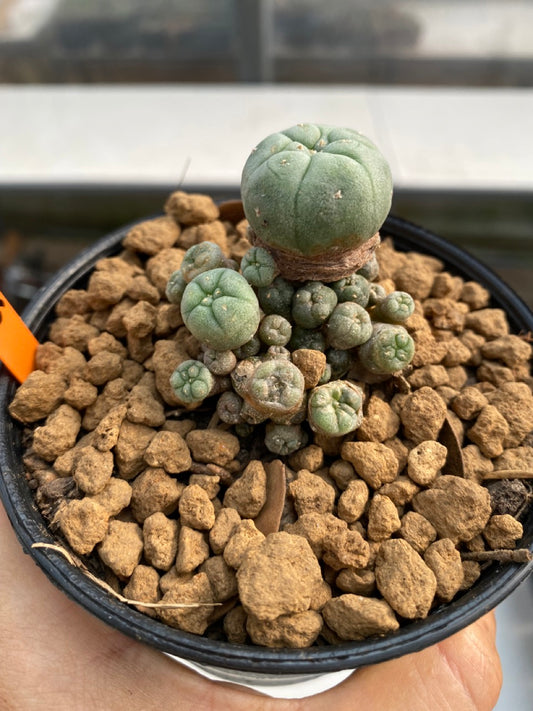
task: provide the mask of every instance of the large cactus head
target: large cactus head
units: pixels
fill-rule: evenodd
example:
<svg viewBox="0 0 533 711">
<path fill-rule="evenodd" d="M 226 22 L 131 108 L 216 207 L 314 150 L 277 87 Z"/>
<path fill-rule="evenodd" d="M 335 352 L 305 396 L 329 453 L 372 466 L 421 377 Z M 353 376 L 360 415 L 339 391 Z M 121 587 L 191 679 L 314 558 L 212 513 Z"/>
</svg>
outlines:
<svg viewBox="0 0 533 711">
<path fill-rule="evenodd" d="M 354 271 L 353 262 L 345 256 L 359 249 L 364 256 L 358 261 L 364 263 L 373 252 L 365 253 L 364 246 L 375 236 L 390 210 L 392 191 L 392 178 L 387 162 L 375 145 L 367 138 L 355 130 L 316 124 L 300 124 L 265 138 L 250 155 L 243 169 L 241 191 L 245 214 L 258 241 L 271 250 L 276 259 L 282 274 L 289 269 L 291 278 L 335 279 Z M 324 264 L 336 263 L 323 275 L 316 271 Z M 305 275 L 297 275 L 298 265 L 305 265 Z M 342 265 L 339 275 L 339 261 L 350 261 L 350 267 Z"/>
</svg>

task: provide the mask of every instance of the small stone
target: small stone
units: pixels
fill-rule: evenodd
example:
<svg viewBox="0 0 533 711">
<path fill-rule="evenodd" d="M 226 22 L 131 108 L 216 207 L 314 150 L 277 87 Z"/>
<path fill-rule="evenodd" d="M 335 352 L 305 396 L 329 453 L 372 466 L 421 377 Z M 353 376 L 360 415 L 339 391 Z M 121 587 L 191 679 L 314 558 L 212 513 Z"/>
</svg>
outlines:
<svg viewBox="0 0 533 711">
<path fill-rule="evenodd" d="M 392 481 L 396 478 L 398 471 L 398 461 L 393 451 L 384 444 L 376 442 L 346 442 L 342 445 L 341 452 L 342 458 L 350 462 L 353 466 L 357 474 L 372 488 L 377 489 L 384 484 Z"/>
<path fill-rule="evenodd" d="M 231 508 L 223 508 L 217 515 L 213 526 L 209 532 L 209 541 L 211 548 L 216 555 L 222 553 L 229 540 L 241 522 L 241 517 L 235 509 Z"/>
<path fill-rule="evenodd" d="M 368 543 L 357 530 L 352 530 L 338 526 L 327 529 L 323 540 L 323 561 L 334 570 L 340 570 L 347 567 L 359 568 L 363 568 L 368 564 L 370 552 Z"/>
<path fill-rule="evenodd" d="M 122 363 L 123 359 L 119 354 L 106 351 L 99 351 L 88 361 L 85 367 L 84 376 L 86 380 L 96 386 L 100 386 L 120 376 L 122 371 Z"/>
<path fill-rule="evenodd" d="M 431 607 L 437 588 L 436 578 L 432 570 L 425 564 L 423 560 L 405 540 L 399 539 L 391 539 L 382 543 L 376 559 L 375 573 L 377 586 L 380 592 L 391 607 L 400 615 L 408 619 L 425 618 Z"/>
<path fill-rule="evenodd" d="M 206 574 L 201 572 L 186 580 L 179 580 L 162 596 L 161 603 L 166 604 L 179 604 L 188 606 L 173 608 L 159 608 L 158 613 L 159 617 L 168 625 L 196 635 L 202 635 L 208 627 L 210 618 L 215 609 L 212 591 Z"/>
<path fill-rule="evenodd" d="M 399 531 L 399 536 L 408 542 L 418 554 L 423 554 L 430 544 L 434 542 L 437 537 L 437 533 L 433 525 L 423 516 L 413 511 L 409 511 L 401 518 L 401 527 Z"/>
<path fill-rule="evenodd" d="M 509 433 L 509 427 L 506 420 L 496 407 L 487 404 L 480 412 L 474 425 L 467 431 L 467 435 L 471 441 L 477 445 L 483 455 L 489 458 L 493 458 L 502 454 L 504 450 L 504 441 Z"/>
<path fill-rule="evenodd" d="M 85 498 L 89 498 L 96 503 L 103 507 L 109 516 L 118 516 L 130 503 L 132 495 L 132 487 L 127 481 L 112 477 L 106 485 L 103 490 L 96 494 Z"/>
<path fill-rule="evenodd" d="M 160 431 L 155 434 L 148 445 L 144 453 L 144 460 L 150 467 L 161 467 L 169 473 L 175 474 L 186 471 L 190 468 L 192 461 L 189 448 L 184 438 L 176 432 L 164 431 Z"/>
<path fill-rule="evenodd" d="M 122 404 L 110 410 L 99 423 L 94 430 L 94 434 L 92 442 L 95 448 L 102 452 L 109 451 L 115 447 L 118 441 L 121 426 L 127 411 L 127 406 Z"/>
<path fill-rule="evenodd" d="M 473 481 L 450 475 L 442 475 L 436 480 L 431 489 L 420 492 L 413 499 L 413 507 L 416 512 L 424 516 L 435 528 L 440 538 L 450 538 L 454 543 L 460 541 L 469 541 L 481 532 L 487 523 L 491 514 L 490 495 L 486 488 Z"/>
<path fill-rule="evenodd" d="M 291 355 L 291 359 L 301 372 L 304 378 L 304 385 L 305 389 L 310 389 L 314 387 L 318 384 L 326 366 L 326 355 L 320 351 L 312 349 L 305 349 L 303 348 L 294 350 Z"/>
<path fill-rule="evenodd" d="M 165 204 L 165 212 L 173 218 L 178 223 L 185 225 L 194 225 L 211 222 L 215 220 L 219 217 L 219 209 L 210 196 L 199 194 L 191 194 L 181 191 L 174 191 L 168 198 Z"/>
<path fill-rule="evenodd" d="M 451 408 L 462 420 L 470 420 L 476 417 L 487 404 L 488 406 L 488 401 L 486 397 L 478 388 L 470 386 L 463 389 L 450 403 Z"/>
<path fill-rule="evenodd" d="M 207 574 L 213 593 L 215 601 L 219 602 L 223 602 L 237 595 L 238 591 L 235 572 L 225 561 L 223 557 L 219 555 L 210 557 L 202 564 L 201 571 Z"/>
<path fill-rule="evenodd" d="M 74 377 L 70 382 L 68 389 L 64 393 L 64 399 L 66 403 L 78 410 L 83 410 L 94 403 L 96 401 L 98 394 L 98 390 L 96 386 L 79 377 Z"/>
<path fill-rule="evenodd" d="M 189 573 L 193 571 L 205 561 L 209 556 L 209 546 L 203 532 L 196 530 L 182 524 L 180 529 L 178 541 L 178 549 L 175 566 L 178 573 Z"/>
<path fill-rule="evenodd" d="M 349 523 L 352 523 L 358 520 L 364 512 L 369 499 L 369 490 L 365 481 L 361 479 L 355 479 L 350 481 L 338 500 L 338 517 Z"/>
<path fill-rule="evenodd" d="M 109 452 L 101 452 L 94 447 L 89 445 L 81 449 L 78 453 L 73 471 L 73 477 L 81 490 L 88 494 L 97 494 L 101 492 L 109 482 L 113 473 L 114 463 L 113 453 Z"/>
<path fill-rule="evenodd" d="M 154 429 L 138 424 L 132 423 L 125 419 L 122 423 L 120 428 L 119 435 L 115 449 L 115 459 L 119 474 L 123 478 L 128 480 L 133 478 L 146 467 L 144 456 L 146 450 L 150 442 L 156 433 Z"/>
<path fill-rule="evenodd" d="M 315 590 L 322 588 L 323 582 L 320 566 L 307 541 L 299 536 L 293 536 L 285 532 L 272 533 L 261 543 L 248 552 L 237 573 L 238 586 L 241 603 L 248 614 L 262 620 L 274 620 L 281 615 L 292 614 L 308 610 L 311 606 L 314 597 Z"/>
<path fill-rule="evenodd" d="M 248 519 L 244 519 L 235 527 L 232 534 L 224 548 L 223 555 L 224 559 L 228 565 L 235 569 L 239 568 L 249 551 L 258 546 L 265 540 L 265 536 L 256 528 L 254 522 Z"/>
<path fill-rule="evenodd" d="M 515 382 L 504 383 L 501 387 L 486 395 L 490 405 L 494 406 L 506 420 L 509 430 L 502 443 L 505 448 L 510 448 L 520 446 L 525 438 L 533 429 L 533 394 L 527 383 Z"/>
<path fill-rule="evenodd" d="M 408 457 L 407 472 L 409 477 L 416 483 L 422 486 L 429 486 L 435 479 L 446 462 L 447 450 L 445 446 L 435 441 L 425 441 L 420 443 L 410 451 Z"/>
<path fill-rule="evenodd" d="M 436 440 L 446 416 L 447 411 L 446 404 L 430 387 L 422 387 L 406 397 L 400 416 L 406 437 L 417 444 L 426 440 Z"/>
<path fill-rule="evenodd" d="M 501 361 L 510 368 L 516 367 L 529 360 L 532 355 L 532 345 L 513 333 L 484 343 L 481 348 L 481 352 L 484 358 L 495 359 Z"/>
<path fill-rule="evenodd" d="M 489 304 L 490 298 L 490 293 L 487 289 L 477 282 L 473 281 L 466 281 L 463 286 L 460 297 L 463 302 L 467 303 L 472 311 L 485 308 Z"/>
<path fill-rule="evenodd" d="M 483 480 L 485 474 L 492 472 L 494 467 L 492 460 L 484 456 L 477 445 L 473 444 L 469 444 L 462 449 L 462 455 L 464 467 L 464 475 L 466 479 L 471 479 L 479 483 Z"/>
<path fill-rule="evenodd" d="M 347 568 L 340 571 L 335 581 L 336 586 L 344 592 L 352 593 L 357 595 L 372 596 L 375 592 L 375 576 L 372 570 L 362 569 Z"/>
<path fill-rule="evenodd" d="M 228 488 L 224 497 L 224 506 L 236 509 L 242 518 L 254 519 L 259 513 L 265 504 L 266 500 L 266 473 L 263 464 L 258 460 L 251 460 L 239 478 Z"/>
<path fill-rule="evenodd" d="M 365 408 L 365 415 L 362 423 L 357 430 L 358 439 L 364 441 L 384 442 L 397 434 L 400 424 L 400 418 L 394 411 L 389 404 L 376 395 L 372 395 L 369 400 L 368 404 Z"/>
<path fill-rule="evenodd" d="M 253 643 L 272 648 L 305 648 L 311 646 L 319 635 L 323 625 L 323 621 L 320 613 L 311 610 L 284 615 L 272 620 L 261 620 L 252 615 L 248 616 L 246 628 Z"/>
<path fill-rule="evenodd" d="M 509 334 L 509 326 L 505 312 L 501 309 L 486 308 L 473 311 L 466 315 L 465 322 L 466 327 L 484 336 L 488 339 L 495 339 Z"/>
<path fill-rule="evenodd" d="M 385 601 L 348 593 L 332 598 L 326 605 L 323 610 L 324 619 L 328 626 L 343 640 L 356 640 L 374 636 L 382 636 L 398 629 L 399 623 L 390 605 Z"/>
<path fill-rule="evenodd" d="M 174 563 L 177 553 L 179 525 L 177 521 L 169 518 L 161 512 L 156 512 L 145 519 L 143 525 L 144 553 L 146 559 L 151 565 L 160 570 L 167 571 L 171 568 Z"/>
<path fill-rule="evenodd" d="M 182 524 L 198 530 L 209 530 L 214 525 L 215 519 L 215 512 L 214 507 L 205 490 L 200 486 L 193 484 L 185 487 L 180 495 L 179 506 L 180 519 Z"/>
<path fill-rule="evenodd" d="M 337 486 L 342 490 L 346 489 L 350 481 L 356 477 L 355 471 L 353 467 L 349 462 L 339 459 L 332 463 L 329 469 L 329 474 Z"/>
<path fill-rule="evenodd" d="M 52 461 L 74 446 L 81 426 L 81 417 L 78 411 L 66 404 L 62 404 L 48 416 L 44 425 L 36 428 L 33 435 L 33 447 L 36 454 L 46 461 Z"/>
<path fill-rule="evenodd" d="M 108 532 L 98 549 L 99 558 L 120 578 L 129 578 L 140 561 L 143 549 L 143 543 L 142 530 L 136 523 L 113 520 L 109 524 Z"/>
<path fill-rule="evenodd" d="M 435 575 L 437 582 L 436 594 L 439 599 L 445 602 L 450 602 L 463 585 L 464 575 L 461 556 L 451 539 L 444 538 L 431 544 L 424 553 L 424 561 Z"/>
<path fill-rule="evenodd" d="M 213 429 L 208 429 L 204 430 L 193 430 L 186 435 L 185 439 L 191 451 L 193 459 L 198 462 L 205 463 L 213 463 L 223 467 L 230 463 L 237 455 L 240 449 L 240 443 L 238 438 L 234 435 L 226 431 Z"/>
<path fill-rule="evenodd" d="M 163 216 L 138 223 L 129 231 L 123 241 L 123 247 L 149 255 L 154 255 L 163 249 L 171 247 L 176 243 L 181 231 L 179 226 L 173 218 L 167 216 Z"/>
<path fill-rule="evenodd" d="M 414 495 L 420 491 L 420 487 L 409 478 L 406 476 L 401 475 L 391 483 L 386 484 L 379 489 L 378 488 L 378 493 L 389 497 L 397 507 L 401 507 L 412 501 Z"/>
<path fill-rule="evenodd" d="M 393 502 L 386 496 L 376 493 L 370 502 L 368 513 L 367 533 L 369 540 L 376 541 L 383 541 L 391 537 L 391 535 L 400 529 L 401 523 L 397 509 Z"/>
<path fill-rule="evenodd" d="M 319 513 L 332 513 L 335 499 L 335 489 L 319 476 L 305 470 L 301 470 L 298 474 L 297 479 L 289 484 L 288 490 L 294 501 L 294 505 L 296 512 L 299 516 L 306 513 L 316 512 Z"/>
<path fill-rule="evenodd" d="M 134 570 L 128 582 L 123 591 L 124 596 L 129 600 L 146 602 L 147 603 L 154 603 L 158 602 L 160 598 L 159 587 L 159 576 L 156 570 L 150 566 L 142 565 L 138 565 Z M 155 611 L 145 606 L 138 606 L 137 609 L 150 616 L 156 616 Z"/>
<path fill-rule="evenodd" d="M 108 530 L 109 513 L 101 506 L 87 497 L 81 500 L 77 499 L 68 502 L 60 511 L 58 517 L 59 525 L 63 534 L 74 551 L 80 555 L 87 555 L 92 552 L 96 544 L 103 540 Z"/>
<path fill-rule="evenodd" d="M 324 453 L 322 449 L 314 444 L 302 448 L 289 456 L 289 465 L 294 471 L 298 471 L 305 469 L 313 473 L 314 472 L 322 467 L 324 463 Z"/>
<path fill-rule="evenodd" d="M 169 515 L 177 509 L 180 496 L 184 486 L 168 475 L 162 468 L 149 468 L 135 478 L 132 484 L 131 510 L 136 520 L 141 524 L 149 516 L 154 513 L 159 512 Z"/>
<path fill-rule="evenodd" d="M 516 547 L 516 541 L 522 538 L 523 534 L 523 528 L 522 524 L 509 514 L 503 514 L 501 515 L 494 515 L 490 518 L 488 523 L 483 532 L 483 536 L 491 549 L 512 549 Z"/>
<path fill-rule="evenodd" d="M 248 638 L 246 627 L 247 616 L 243 606 L 237 605 L 226 614 L 223 621 L 223 628 L 229 642 L 237 644 L 244 644 Z"/>
</svg>

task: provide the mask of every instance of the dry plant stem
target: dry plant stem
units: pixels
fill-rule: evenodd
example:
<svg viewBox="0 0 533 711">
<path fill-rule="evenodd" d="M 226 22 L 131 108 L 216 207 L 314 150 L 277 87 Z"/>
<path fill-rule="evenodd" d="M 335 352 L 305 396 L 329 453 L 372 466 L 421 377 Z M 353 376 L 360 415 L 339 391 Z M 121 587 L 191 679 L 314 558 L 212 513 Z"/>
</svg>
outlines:
<svg viewBox="0 0 533 711">
<path fill-rule="evenodd" d="M 196 603 L 152 603 L 133 600 L 129 599 L 118 593 L 104 581 L 92 574 L 81 562 L 65 549 L 58 545 L 41 542 L 32 543 L 32 549 L 41 549 L 50 550 L 60 554 L 74 567 L 78 569 L 90 580 L 96 584 L 115 598 L 126 604 L 134 606 L 140 606 L 155 609 L 193 608 L 206 606 L 221 605 L 221 603 L 209 602 L 204 603 L 200 602 Z"/>
<path fill-rule="evenodd" d="M 285 502 L 286 492 L 286 478 L 285 465 L 278 459 L 264 465 L 267 474 L 266 487 L 266 502 L 259 514 L 254 521 L 256 528 L 266 536 L 271 533 L 279 531 L 280 524 Z"/>
<path fill-rule="evenodd" d="M 507 470 L 504 469 L 500 470 L 494 470 L 490 472 L 483 475 L 483 481 L 490 480 L 513 479 L 533 479 L 533 471 L 523 470 Z"/>
<path fill-rule="evenodd" d="M 463 456 L 460 442 L 454 430 L 448 417 L 446 417 L 440 431 L 438 438 L 439 442 L 447 448 L 447 456 L 445 465 L 447 474 L 463 477 L 465 472 Z"/>
<path fill-rule="evenodd" d="M 527 549 L 498 549 L 500 550 L 485 551 L 463 552 L 461 554 L 462 559 L 480 562 L 493 561 L 508 563 L 518 563 L 520 564 L 530 562 L 533 558 L 532 553 Z"/>
<path fill-rule="evenodd" d="M 366 264 L 374 253 L 380 242 L 380 236 L 377 232 L 373 237 L 356 249 L 347 249 L 333 248 L 329 250 L 327 254 L 321 255 L 311 258 L 284 250 L 274 248 L 264 243 L 250 228 L 248 234 L 249 239 L 253 245 L 262 247 L 270 253 L 276 263 L 282 277 L 292 281 L 304 281 L 308 280 L 330 282 L 349 276 Z"/>
</svg>

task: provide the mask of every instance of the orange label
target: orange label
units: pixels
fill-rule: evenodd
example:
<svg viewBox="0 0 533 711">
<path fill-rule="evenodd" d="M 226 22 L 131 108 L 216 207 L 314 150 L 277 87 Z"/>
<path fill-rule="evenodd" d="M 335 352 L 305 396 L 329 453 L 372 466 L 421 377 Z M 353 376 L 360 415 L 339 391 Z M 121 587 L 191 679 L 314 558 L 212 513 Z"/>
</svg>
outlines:
<svg viewBox="0 0 533 711">
<path fill-rule="evenodd" d="M 34 369 L 35 354 L 38 345 L 38 341 L 11 305 L 5 296 L 0 291 L 0 360 L 19 382 L 23 382 Z"/>
</svg>

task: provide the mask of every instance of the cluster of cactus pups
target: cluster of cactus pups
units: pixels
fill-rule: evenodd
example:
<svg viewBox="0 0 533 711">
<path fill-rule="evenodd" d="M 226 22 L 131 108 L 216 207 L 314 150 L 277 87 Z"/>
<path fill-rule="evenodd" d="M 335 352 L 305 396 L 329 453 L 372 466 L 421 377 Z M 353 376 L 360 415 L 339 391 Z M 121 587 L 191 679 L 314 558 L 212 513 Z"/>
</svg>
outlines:
<svg viewBox="0 0 533 711">
<path fill-rule="evenodd" d="M 170 377 L 177 399 L 192 408 L 214 395 L 217 399 L 216 409 L 221 420 L 235 427 L 237 434 L 248 435 L 255 426 L 265 423 L 265 446 L 273 453 L 287 455 L 305 445 L 308 435 L 306 428 L 327 437 L 340 437 L 359 428 L 363 417 L 363 389 L 357 384 L 385 379 L 405 368 L 414 356 L 414 344 L 403 324 L 413 311 L 415 302 L 407 292 L 386 293 L 376 280 L 380 269 L 373 251 L 364 253 L 364 246 L 378 231 L 390 207 L 390 174 L 386 163 L 370 140 L 351 130 L 305 124 L 268 137 L 252 153 L 243 171 L 242 194 L 244 210 L 249 221 L 252 246 L 239 263 L 227 260 L 218 245 L 209 241 L 196 244 L 186 252 L 180 269 L 172 274 L 167 285 L 167 300 L 180 306 L 185 325 L 202 346 L 199 359 L 183 361 Z M 293 354 L 302 349 L 322 352 L 323 372 L 310 388 Z M 314 236 L 312 244 L 298 236 L 302 231 L 298 214 L 303 194 L 305 198 L 305 224 L 318 223 L 326 215 L 330 226 L 322 242 Z M 271 219 L 260 218 L 267 205 L 269 215 L 277 216 L 270 241 Z M 336 275 L 340 262 L 342 277 L 329 280 L 328 275 Z M 299 261 L 303 262 L 303 273 L 317 278 L 302 278 Z M 292 207 L 287 206 L 286 194 L 292 195 Z M 285 243 L 279 233 L 287 231 Z M 331 245 L 331 229 L 336 237 Z M 296 278 L 291 278 L 296 263 Z"/>
</svg>

